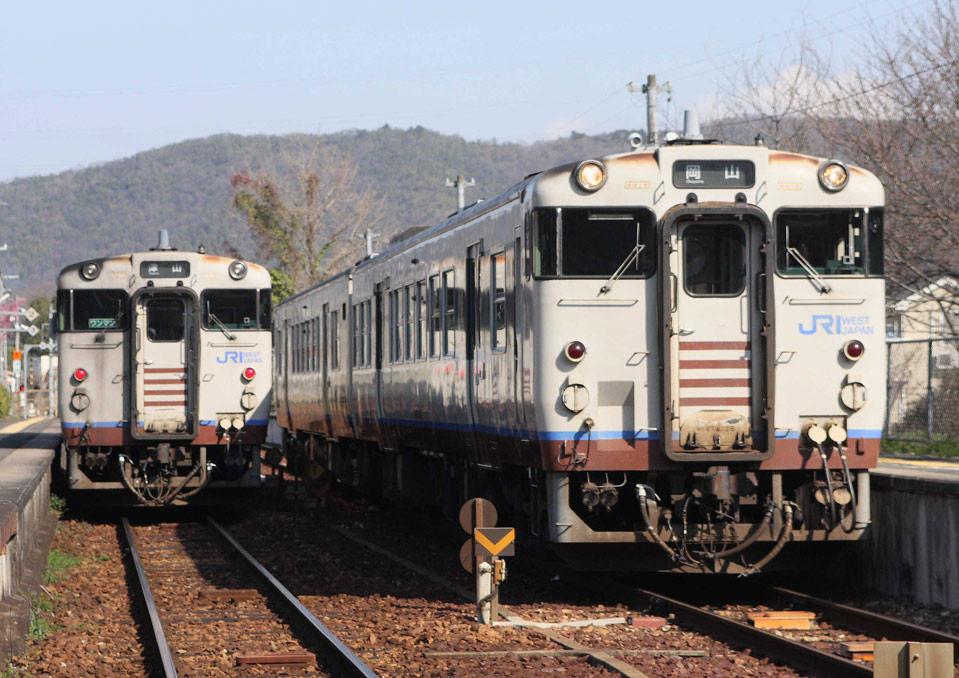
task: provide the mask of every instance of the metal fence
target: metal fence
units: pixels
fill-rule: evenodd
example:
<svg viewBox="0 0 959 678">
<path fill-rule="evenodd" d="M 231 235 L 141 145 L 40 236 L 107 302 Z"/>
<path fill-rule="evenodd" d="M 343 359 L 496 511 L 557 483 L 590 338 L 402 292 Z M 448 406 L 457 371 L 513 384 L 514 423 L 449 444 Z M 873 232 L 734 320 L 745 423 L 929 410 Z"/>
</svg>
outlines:
<svg viewBox="0 0 959 678">
<path fill-rule="evenodd" d="M 884 435 L 885 439 L 909 442 L 931 442 L 948 438 L 959 439 L 959 337 L 920 339 L 888 339 L 887 412 Z"/>
</svg>

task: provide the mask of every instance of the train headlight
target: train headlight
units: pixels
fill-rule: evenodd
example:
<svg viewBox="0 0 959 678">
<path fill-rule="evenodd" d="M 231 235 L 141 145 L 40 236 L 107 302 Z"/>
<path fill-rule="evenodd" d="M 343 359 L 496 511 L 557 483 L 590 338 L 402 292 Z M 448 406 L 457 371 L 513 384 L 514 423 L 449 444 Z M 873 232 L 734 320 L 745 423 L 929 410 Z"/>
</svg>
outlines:
<svg viewBox="0 0 959 678">
<path fill-rule="evenodd" d="M 240 280 L 244 278 L 248 271 L 248 267 L 246 263 L 240 260 L 236 260 L 231 262 L 228 268 L 230 277 L 235 280 Z"/>
<path fill-rule="evenodd" d="M 576 182 L 581 189 L 590 192 L 596 191 L 604 185 L 607 179 L 607 171 L 604 164 L 597 160 L 587 160 L 582 162 L 577 166 L 574 174 Z"/>
<path fill-rule="evenodd" d="M 568 343 L 565 349 L 565 354 L 568 359 L 573 362 L 578 362 L 582 361 L 586 353 L 586 347 L 582 342 L 574 340 Z"/>
<path fill-rule="evenodd" d="M 843 347 L 843 352 L 846 358 L 853 361 L 856 361 L 860 359 L 864 353 L 864 345 L 859 340 L 849 340 Z"/>
<path fill-rule="evenodd" d="M 89 262 L 81 266 L 80 271 L 80 276 L 86 280 L 91 281 L 97 278 L 101 272 L 101 268 L 99 264 L 95 262 Z"/>
<path fill-rule="evenodd" d="M 244 380 L 249 381 L 253 380 L 256 375 L 255 368 L 249 367 L 244 370 L 242 375 Z"/>
<path fill-rule="evenodd" d="M 837 192 L 841 190 L 846 186 L 849 176 L 848 170 L 844 164 L 836 160 L 828 160 L 820 165 L 817 174 L 821 185 L 826 191 L 833 192 Z"/>
<path fill-rule="evenodd" d="M 74 378 L 78 382 L 82 382 L 86 379 L 88 375 L 87 371 L 83 368 L 77 368 L 73 374 Z"/>
</svg>

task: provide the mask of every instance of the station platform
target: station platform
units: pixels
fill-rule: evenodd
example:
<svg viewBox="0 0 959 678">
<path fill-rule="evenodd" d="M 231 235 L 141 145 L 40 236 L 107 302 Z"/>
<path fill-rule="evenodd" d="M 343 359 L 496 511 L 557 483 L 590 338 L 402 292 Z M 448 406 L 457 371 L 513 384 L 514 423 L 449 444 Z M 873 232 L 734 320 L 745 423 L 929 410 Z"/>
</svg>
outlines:
<svg viewBox="0 0 959 678">
<path fill-rule="evenodd" d="M 908 597 L 920 603 L 937 603 L 947 608 L 959 609 L 959 528 L 959 462 L 946 459 L 887 457 L 880 456 L 877 467 L 871 472 L 872 516 L 871 538 L 862 547 L 863 572 L 875 589 L 887 595 Z"/>
<path fill-rule="evenodd" d="M 50 507 L 51 466 L 55 450 L 60 442 L 60 428 L 57 418 L 38 417 L 0 427 L 0 657 L 20 652 L 24 646 L 29 627 L 32 598 L 39 590 L 48 552 L 55 531 L 58 516 Z"/>
</svg>

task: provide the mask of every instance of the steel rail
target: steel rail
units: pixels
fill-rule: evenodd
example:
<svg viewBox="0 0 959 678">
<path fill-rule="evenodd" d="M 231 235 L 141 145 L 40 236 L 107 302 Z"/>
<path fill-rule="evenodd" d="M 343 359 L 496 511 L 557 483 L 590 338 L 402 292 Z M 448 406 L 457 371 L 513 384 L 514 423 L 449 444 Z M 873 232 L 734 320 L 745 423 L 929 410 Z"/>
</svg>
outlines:
<svg viewBox="0 0 959 678">
<path fill-rule="evenodd" d="M 788 639 L 659 593 L 612 581 L 592 579 L 576 575 L 566 568 L 554 568 L 563 571 L 562 578 L 598 593 L 615 598 L 638 609 L 645 609 L 651 601 L 663 603 L 673 612 L 676 623 L 696 629 L 735 645 L 739 645 L 758 650 L 771 658 L 782 661 L 793 667 L 831 678 L 871 678 L 874 674 L 872 668 L 809 645 Z"/>
<path fill-rule="evenodd" d="M 224 528 L 215 520 L 208 516 L 206 520 L 236 551 L 257 574 L 260 578 L 264 580 L 274 593 L 284 600 L 315 633 L 324 646 L 335 654 L 340 659 L 350 675 L 365 678 L 378 678 L 377 674 L 364 663 L 331 631 L 261 564 Z"/>
<path fill-rule="evenodd" d="M 140 592 L 148 611 L 154 638 L 166 678 L 178 678 L 173 658 L 159 615 L 155 600 L 153 596 L 133 534 L 128 518 L 122 517 L 122 524 L 127 543 L 134 565 L 140 587 Z"/>
<path fill-rule="evenodd" d="M 782 587 L 772 587 L 773 591 L 794 600 L 832 620 L 870 635 L 898 640 L 906 640 L 914 642 L 932 642 L 952 644 L 954 649 L 954 662 L 959 663 L 959 637 L 933 629 L 877 613 L 830 601 Z"/>
</svg>

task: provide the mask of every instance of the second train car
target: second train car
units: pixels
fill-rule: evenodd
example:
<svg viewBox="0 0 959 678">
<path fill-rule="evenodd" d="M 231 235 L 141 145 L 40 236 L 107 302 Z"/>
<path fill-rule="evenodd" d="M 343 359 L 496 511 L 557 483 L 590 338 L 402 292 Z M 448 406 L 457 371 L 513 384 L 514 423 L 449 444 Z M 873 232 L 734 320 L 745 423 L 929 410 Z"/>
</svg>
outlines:
<svg viewBox="0 0 959 678">
<path fill-rule="evenodd" d="M 277 418 L 290 456 L 302 461 L 308 476 L 322 482 L 328 472 L 378 493 L 453 511 L 468 497 L 485 496 L 524 534 L 543 539 L 578 568 L 753 573 L 771 563 L 788 567 L 867 534 L 870 520 L 870 469 L 877 461 L 884 409 L 885 380 L 883 244 L 883 187 L 871 172 L 841 162 L 769 149 L 682 139 L 663 146 L 569 164 L 533 175 L 492 200 L 475 204 L 277 306 L 275 322 Z"/>
</svg>

